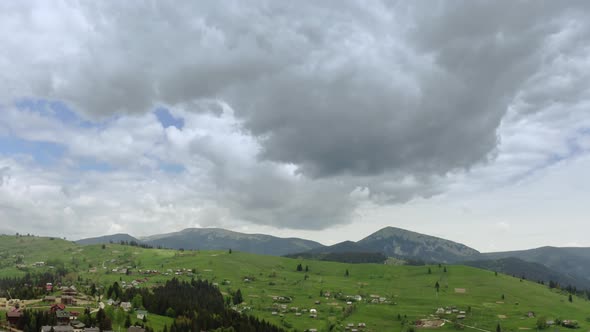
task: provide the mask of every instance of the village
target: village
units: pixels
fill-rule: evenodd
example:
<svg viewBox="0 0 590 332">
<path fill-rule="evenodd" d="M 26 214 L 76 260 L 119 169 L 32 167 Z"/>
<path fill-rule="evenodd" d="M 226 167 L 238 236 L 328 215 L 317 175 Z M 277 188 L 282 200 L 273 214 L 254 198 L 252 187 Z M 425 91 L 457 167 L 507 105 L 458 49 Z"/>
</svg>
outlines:
<svg viewBox="0 0 590 332">
<path fill-rule="evenodd" d="M 82 321 L 81 317 L 83 313 L 94 314 L 100 310 L 104 310 L 108 306 L 112 306 L 125 312 L 132 311 L 138 320 L 145 321 L 148 315 L 147 311 L 132 307 L 131 302 L 122 302 L 109 299 L 103 303 L 101 300 L 96 308 L 96 302 L 89 296 L 85 294 L 79 293 L 75 286 L 63 286 L 54 288 L 51 282 L 46 284 L 46 291 L 57 295 L 48 295 L 36 300 L 27 300 L 0 298 L 0 310 L 6 311 L 6 325 L 1 327 L 14 332 L 22 331 L 16 328 L 20 325 L 25 309 L 43 310 L 51 316 L 55 316 L 55 324 L 42 326 L 39 332 L 97 332 L 101 331 L 98 326 L 88 326 Z M 146 329 L 140 326 L 130 326 L 126 328 L 128 332 L 146 332 Z M 135 288 L 141 281 L 134 281 L 130 285 Z M 102 329 L 102 332 L 112 331 Z"/>
<path fill-rule="evenodd" d="M 453 301 L 438 299 L 439 291 L 429 279 L 422 288 L 433 294 L 431 301 L 419 310 L 413 311 L 407 309 L 408 298 L 404 288 L 397 287 L 391 290 L 385 281 L 388 275 L 351 269 L 350 277 L 346 268 L 330 269 L 311 267 L 308 272 L 291 269 L 288 264 L 273 263 L 270 271 L 252 269 L 258 258 L 252 258 L 248 266 L 240 261 L 236 270 L 226 269 L 222 263 L 236 257 L 236 253 L 226 256 L 216 252 L 191 253 L 191 261 L 186 260 L 187 253 L 172 252 L 173 260 L 156 260 L 146 265 L 147 258 L 139 255 L 135 248 L 124 247 L 104 252 L 113 256 L 86 261 L 78 260 L 86 265 L 74 273 L 54 278 L 55 284 L 35 282 L 34 296 L 25 296 L 26 301 L 11 297 L 0 298 L 0 310 L 3 310 L 0 330 L 11 331 L 72 332 L 124 330 L 142 332 L 154 328 L 154 322 L 160 319 L 156 332 L 175 321 L 176 315 L 143 309 L 148 305 L 134 305 L 132 296 L 119 296 L 127 289 L 131 295 L 137 289 L 159 287 L 175 279 L 187 282 L 194 280 L 208 280 L 222 295 L 227 309 L 243 314 L 254 316 L 290 330 L 294 328 L 299 331 L 324 331 L 328 321 L 340 331 L 355 332 L 377 332 L 385 324 L 377 323 L 371 312 L 380 311 L 388 324 L 394 324 L 404 331 L 410 329 L 469 329 L 473 328 L 493 332 L 493 326 L 480 324 L 484 319 L 496 323 L 509 322 L 521 329 L 533 329 L 537 318 L 545 317 L 546 313 L 536 316 L 534 312 L 544 312 L 532 303 L 518 306 L 518 302 L 504 300 L 504 294 L 489 292 L 482 299 L 495 308 L 491 314 L 482 311 L 482 302 L 471 302 L 471 285 L 462 283 L 448 288 L 448 280 L 440 288 L 440 293 L 448 293 Z M 21 320 L 26 309 L 55 315 L 55 322 L 31 330 L 22 328 Z M 60 266 L 32 259 L 26 265 L 24 255 L 19 255 L 21 268 L 26 273 L 33 270 L 55 276 Z M 87 323 L 87 313 L 95 317 L 100 309 L 113 318 L 113 311 L 119 315 L 111 329 L 100 328 L 96 322 Z M 550 315 L 542 324 L 547 326 L 575 328 L 580 324 L 574 319 L 558 319 L 569 315 Z M 434 277 L 428 268 L 413 274 L 425 279 Z M 115 282 L 122 292 L 112 296 L 108 290 Z M 133 321 L 128 327 L 120 317 L 130 316 Z M 236 301 L 232 298 L 241 289 L 244 297 Z M 403 287 L 416 287 L 409 279 L 404 281 Z M 325 283 L 324 278 L 334 277 L 339 284 L 333 282 Z M 446 278 L 447 270 L 439 267 L 442 278 Z M 310 286 L 314 286 L 303 293 L 298 291 Z M 371 271 L 377 271 L 378 267 L 370 266 Z M 404 267 L 401 271 L 414 271 Z M 385 286 L 374 287 L 377 282 Z M 245 255 L 239 259 L 251 259 Z M 90 291 L 96 285 L 97 292 Z M 98 253 L 104 249 L 94 248 Z M 523 323 L 513 323 L 517 319 Z M 409 295 L 415 296 L 416 290 Z"/>
</svg>

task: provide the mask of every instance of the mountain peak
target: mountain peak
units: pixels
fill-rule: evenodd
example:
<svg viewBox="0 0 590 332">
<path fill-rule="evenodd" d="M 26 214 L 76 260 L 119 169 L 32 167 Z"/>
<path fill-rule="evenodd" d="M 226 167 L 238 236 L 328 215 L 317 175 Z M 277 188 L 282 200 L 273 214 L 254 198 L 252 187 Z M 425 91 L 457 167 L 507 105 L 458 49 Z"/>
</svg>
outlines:
<svg viewBox="0 0 590 332">
<path fill-rule="evenodd" d="M 129 242 L 142 242 L 134 237 L 126 233 L 118 233 L 116 234 L 108 235 L 90 238 L 82 239 L 75 242 L 82 245 L 103 244 L 109 243 L 111 242 L 118 243 L 122 241 Z"/>
<path fill-rule="evenodd" d="M 440 238 L 415 232 L 395 227 L 389 226 L 383 228 L 359 241 L 358 244 L 365 248 L 375 251 L 382 252 L 388 256 L 402 258 L 409 258 L 437 262 L 454 262 L 477 257 L 481 254 L 476 250 L 462 244 Z"/>
</svg>

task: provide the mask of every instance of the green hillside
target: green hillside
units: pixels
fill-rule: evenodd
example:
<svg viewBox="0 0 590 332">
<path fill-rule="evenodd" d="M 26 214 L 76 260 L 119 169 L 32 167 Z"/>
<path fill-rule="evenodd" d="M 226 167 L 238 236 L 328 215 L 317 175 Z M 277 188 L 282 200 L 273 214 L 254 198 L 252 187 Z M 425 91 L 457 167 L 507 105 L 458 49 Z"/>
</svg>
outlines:
<svg viewBox="0 0 590 332">
<path fill-rule="evenodd" d="M 582 329 L 590 329 L 590 302 L 576 296 L 570 304 L 567 295 L 535 283 L 471 267 L 454 265 L 440 266 L 395 266 L 379 264 L 351 264 L 306 260 L 223 251 L 185 251 L 149 249 L 112 244 L 83 246 L 57 239 L 1 236 L 0 248 L 1 262 L 0 277 L 17 275 L 26 273 L 15 268 L 14 261 L 16 255 L 20 255 L 23 263 L 29 266 L 35 262 L 59 259 L 68 269 L 76 271 L 67 276 L 74 283 L 81 280 L 107 285 L 115 281 L 128 283 L 135 279 L 147 277 L 149 281 L 140 285 L 146 288 L 173 277 L 189 280 L 193 275 L 219 284 L 221 292 L 227 295 L 240 288 L 245 302 L 237 308 L 288 329 L 300 331 L 311 328 L 327 331 L 331 323 L 337 332 L 347 324 L 363 322 L 367 325 L 365 331 L 401 331 L 407 329 L 398 318 L 406 316 L 409 321 L 427 318 L 440 307 L 454 306 L 467 312 L 461 323 L 494 332 L 499 322 L 504 331 L 516 331 L 536 328 L 537 317 L 543 316 L 549 319 L 577 319 Z M 344 296 L 360 295 L 363 300 L 348 306 L 344 298 L 338 299 L 333 296 L 340 293 Z M 317 318 L 310 318 L 308 312 L 298 316 L 289 309 L 317 309 Z M 287 309 L 282 318 L 279 297 L 290 298 L 291 303 L 284 303 Z M 50 267 L 28 267 L 28 272 L 43 271 Z M 145 275 L 138 271 L 159 270 L 158 275 Z M 378 297 L 385 298 L 385 303 L 377 304 L 369 303 L 372 298 L 379 302 Z M 354 308 L 349 316 L 343 317 L 343 309 Z M 119 270 L 130 267 L 130 275 L 122 274 Z M 450 322 L 440 329 L 456 329 Z M 524 317 L 530 311 L 534 311 L 536 318 Z M 331 297 L 320 296 L 320 292 L 331 292 Z M 303 272 L 295 271 L 298 264 L 302 264 Z M 438 293 L 434 287 L 437 281 L 441 287 Z M 444 316 L 452 321 L 456 314 Z M 84 284 L 78 284 L 80 289 L 84 289 Z M 568 330 L 559 326 L 558 330 Z"/>
</svg>

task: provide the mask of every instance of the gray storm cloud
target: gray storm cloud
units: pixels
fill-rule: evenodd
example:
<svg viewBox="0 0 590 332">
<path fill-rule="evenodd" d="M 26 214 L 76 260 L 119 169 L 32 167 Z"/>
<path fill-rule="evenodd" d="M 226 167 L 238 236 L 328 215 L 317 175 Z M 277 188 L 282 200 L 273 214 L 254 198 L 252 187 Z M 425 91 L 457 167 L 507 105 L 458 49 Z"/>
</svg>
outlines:
<svg viewBox="0 0 590 332">
<path fill-rule="evenodd" d="M 6 2 L 2 10 L 0 39 L 7 50 L 0 55 L 0 81 L 10 88 L 0 93 L 6 101 L 26 95 L 63 100 L 90 118 L 102 118 L 117 114 L 151 112 L 155 106 L 182 107 L 218 99 L 229 105 L 239 121 L 239 131 L 254 138 L 260 146 L 257 156 L 258 164 L 240 177 L 232 177 L 233 167 L 246 167 L 242 164 L 225 163 L 221 157 L 209 154 L 206 140 L 194 141 L 192 151 L 211 160 L 216 167 L 209 178 L 224 190 L 216 197 L 243 219 L 289 227 L 320 228 L 345 221 L 355 208 L 349 194 L 356 189 L 366 187 L 377 202 L 400 202 L 419 196 L 429 197 L 443 190 L 435 179 L 489 160 L 498 144 L 497 128 L 515 100 L 536 104 L 554 98 L 550 88 L 535 92 L 531 84 L 546 72 L 548 64 L 563 53 L 555 44 L 561 33 L 573 33 L 557 44 L 574 53 L 589 36 L 583 13 L 587 14 L 585 2 L 435 2 L 406 4 L 371 2 L 233 2 L 217 3 L 155 2 L 148 5 L 133 3 L 82 3 L 53 5 Z M 293 165 L 301 179 L 295 182 L 276 175 L 268 165 Z M 567 85 L 559 92 L 564 100 L 571 90 Z"/>
</svg>

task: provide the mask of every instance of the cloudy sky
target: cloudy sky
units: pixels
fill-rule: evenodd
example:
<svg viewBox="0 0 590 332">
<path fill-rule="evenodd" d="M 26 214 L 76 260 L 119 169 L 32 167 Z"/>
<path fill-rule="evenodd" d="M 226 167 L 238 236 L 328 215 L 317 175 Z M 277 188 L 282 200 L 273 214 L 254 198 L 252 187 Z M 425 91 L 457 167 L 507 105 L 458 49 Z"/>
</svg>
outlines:
<svg viewBox="0 0 590 332">
<path fill-rule="evenodd" d="M 66 236 L 71 239 L 121 232 L 142 236 L 194 227 L 221 227 L 244 232 L 261 232 L 281 236 L 299 236 L 330 244 L 349 239 L 355 241 L 385 226 L 395 226 L 459 241 L 482 251 L 517 249 L 546 245 L 590 246 L 590 74 L 590 11 L 585 1 L 463 1 L 233 1 L 81 1 L 2 1 L 0 5 L 0 232 Z"/>
</svg>

